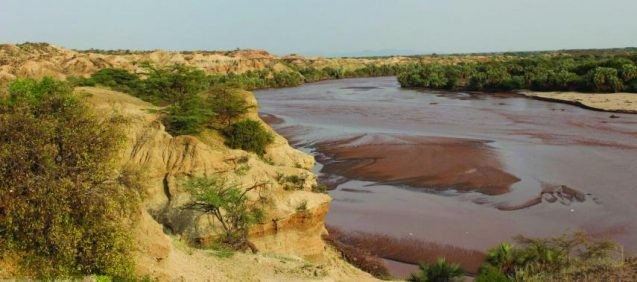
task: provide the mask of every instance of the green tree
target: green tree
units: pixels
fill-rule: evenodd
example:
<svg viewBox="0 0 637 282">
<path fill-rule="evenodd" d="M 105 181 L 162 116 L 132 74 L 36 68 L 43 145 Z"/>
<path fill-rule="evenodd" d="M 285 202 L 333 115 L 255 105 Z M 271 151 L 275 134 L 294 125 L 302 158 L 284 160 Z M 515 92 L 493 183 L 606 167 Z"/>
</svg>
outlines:
<svg viewBox="0 0 637 282">
<path fill-rule="evenodd" d="M 611 68 L 599 67 L 589 72 L 589 81 L 591 84 L 593 90 L 601 92 L 616 92 L 621 91 L 623 85 L 621 79 L 619 78 L 617 69 Z"/>
<path fill-rule="evenodd" d="M 248 232 L 251 225 L 262 222 L 264 215 L 263 210 L 257 207 L 256 204 L 248 202 L 246 195 L 249 191 L 260 188 L 263 184 L 259 184 L 242 190 L 240 187 L 221 178 L 213 178 L 199 177 L 190 179 L 185 184 L 185 186 L 192 196 L 192 201 L 186 206 L 187 208 L 197 210 L 214 216 L 222 226 L 224 233 L 220 239 L 221 243 L 228 245 L 234 249 L 241 250 L 250 249 L 254 252 L 257 251 L 256 247 L 248 241 Z"/>
<path fill-rule="evenodd" d="M 226 127 L 230 125 L 232 121 L 246 114 L 252 106 L 248 104 L 245 98 L 233 90 L 225 88 L 217 88 L 208 92 L 208 103 L 215 115 L 215 119 L 223 126 Z"/>
<path fill-rule="evenodd" d="M 137 96 L 149 101 L 160 104 L 176 104 L 185 103 L 195 95 L 209 87 L 209 81 L 204 72 L 196 68 L 184 65 L 178 64 L 165 67 L 156 67 L 150 64 L 146 63 L 144 67 L 147 73 L 147 77 L 143 82 L 140 90 Z"/>
<path fill-rule="evenodd" d="M 621 67 L 621 78 L 622 78 L 624 82 L 629 82 L 637 79 L 637 67 L 633 64 L 626 64 Z"/>
</svg>

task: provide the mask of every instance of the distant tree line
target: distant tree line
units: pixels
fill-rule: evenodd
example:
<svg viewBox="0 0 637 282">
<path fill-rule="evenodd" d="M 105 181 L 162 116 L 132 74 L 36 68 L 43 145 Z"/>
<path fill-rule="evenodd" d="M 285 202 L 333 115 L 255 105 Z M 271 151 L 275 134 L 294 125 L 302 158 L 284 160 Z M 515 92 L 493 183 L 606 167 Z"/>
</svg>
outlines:
<svg viewBox="0 0 637 282">
<path fill-rule="evenodd" d="M 593 92 L 637 92 L 637 53 L 617 55 L 601 55 L 597 56 L 589 55 L 576 56 L 555 54 L 551 55 L 520 57 L 511 58 L 478 63 L 461 63 L 453 65 L 429 64 L 412 64 L 404 67 L 397 76 L 402 87 L 421 87 L 434 89 L 455 90 L 490 91 L 505 91 L 525 89 L 537 91 L 570 91 Z"/>
</svg>

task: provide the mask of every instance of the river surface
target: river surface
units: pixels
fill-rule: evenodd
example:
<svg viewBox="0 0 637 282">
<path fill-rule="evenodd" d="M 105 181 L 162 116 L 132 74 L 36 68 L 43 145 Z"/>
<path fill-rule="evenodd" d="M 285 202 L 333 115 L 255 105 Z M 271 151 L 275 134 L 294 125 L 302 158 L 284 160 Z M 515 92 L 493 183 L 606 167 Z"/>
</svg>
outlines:
<svg viewBox="0 0 637 282">
<path fill-rule="evenodd" d="M 336 188 L 329 193 L 334 198 L 326 222 L 343 230 L 382 233 L 398 237 L 409 237 L 483 251 L 518 234 L 530 236 L 552 236 L 579 230 L 621 241 L 629 253 L 637 253 L 637 115 L 596 112 L 564 104 L 539 101 L 513 95 L 450 93 L 401 89 L 394 77 L 326 81 L 293 88 L 256 91 L 262 116 L 295 147 L 315 155 L 319 162 L 315 169 L 320 178 Z"/>
</svg>

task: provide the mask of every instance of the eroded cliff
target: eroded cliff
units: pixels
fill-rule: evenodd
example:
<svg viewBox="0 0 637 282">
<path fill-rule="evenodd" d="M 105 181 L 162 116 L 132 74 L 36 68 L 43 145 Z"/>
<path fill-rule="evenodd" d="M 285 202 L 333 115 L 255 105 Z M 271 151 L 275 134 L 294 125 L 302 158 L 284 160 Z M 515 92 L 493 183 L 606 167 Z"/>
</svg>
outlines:
<svg viewBox="0 0 637 282">
<path fill-rule="evenodd" d="M 312 187 L 316 185 L 316 178 L 310 171 L 314 164 L 314 158 L 290 147 L 286 140 L 262 122 L 275 136 L 275 142 L 267 148 L 267 154 L 262 157 L 240 150 L 234 150 L 225 146 L 221 137 L 215 132 L 207 132 L 198 137 L 188 136 L 173 137 L 165 131 L 157 113 L 157 107 L 126 94 L 97 88 L 76 88 L 78 94 L 86 96 L 95 109 L 105 115 L 118 113 L 128 121 L 126 145 L 120 156 L 121 167 L 132 166 L 140 168 L 143 172 L 148 195 L 145 201 L 140 221 L 134 232 L 138 247 L 137 260 L 137 274 L 156 277 L 161 280 L 222 281 L 230 280 L 257 281 L 267 279 L 326 280 L 372 280 L 371 276 L 345 263 L 321 238 L 325 231 L 324 219 L 329 207 L 330 197 L 326 194 L 312 192 Z M 184 180 L 196 176 L 209 176 L 222 177 L 242 187 L 262 186 L 248 193 L 250 201 L 262 201 L 267 219 L 251 229 L 250 239 L 260 250 L 259 254 L 237 254 L 229 258 L 220 258 L 203 249 L 188 247 L 193 244 L 206 247 L 220 232 L 220 225 L 215 219 L 184 207 L 190 200 L 190 195 L 182 185 Z M 256 101 L 250 92 L 243 92 L 244 97 L 254 106 L 247 117 L 259 121 L 256 110 Z M 303 180 L 293 187 L 280 179 L 292 176 Z"/>
</svg>

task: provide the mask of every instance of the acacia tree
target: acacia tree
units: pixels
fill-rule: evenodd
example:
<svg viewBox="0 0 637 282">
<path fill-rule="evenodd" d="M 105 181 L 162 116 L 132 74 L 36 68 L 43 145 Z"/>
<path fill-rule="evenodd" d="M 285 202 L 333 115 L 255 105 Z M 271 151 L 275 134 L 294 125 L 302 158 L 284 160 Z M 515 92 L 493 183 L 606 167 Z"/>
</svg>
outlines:
<svg viewBox="0 0 637 282">
<path fill-rule="evenodd" d="M 257 248 L 248 239 L 248 232 L 251 225 L 262 222 L 264 215 L 263 210 L 258 207 L 256 203 L 249 203 L 245 195 L 250 191 L 263 187 L 264 183 L 257 184 L 251 187 L 244 189 L 239 188 L 236 184 L 230 183 L 225 179 L 214 177 L 215 178 L 198 177 L 189 180 L 185 183 L 186 189 L 192 194 L 192 201 L 186 205 L 186 209 L 194 209 L 213 216 L 218 220 L 224 231 L 219 241 L 237 250 L 245 250 L 249 248 L 253 252 L 257 253 Z"/>
<path fill-rule="evenodd" d="M 214 113 L 215 118 L 224 128 L 230 126 L 233 120 L 247 113 L 249 109 L 253 107 L 247 103 L 247 101 L 233 90 L 222 88 L 218 88 L 210 91 L 209 94 L 208 103 Z"/>
</svg>

